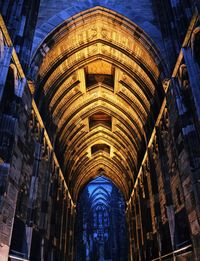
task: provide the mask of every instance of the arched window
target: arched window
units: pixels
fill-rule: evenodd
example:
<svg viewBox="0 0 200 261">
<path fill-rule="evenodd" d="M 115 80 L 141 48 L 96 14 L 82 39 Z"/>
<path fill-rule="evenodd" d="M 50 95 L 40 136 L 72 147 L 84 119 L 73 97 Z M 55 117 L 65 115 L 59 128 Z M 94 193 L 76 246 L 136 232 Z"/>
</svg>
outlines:
<svg viewBox="0 0 200 261">
<path fill-rule="evenodd" d="M 189 86 L 189 77 L 187 68 L 185 64 L 182 64 L 179 69 L 179 78 L 180 84 L 183 90 L 187 90 Z"/>
<path fill-rule="evenodd" d="M 192 34 L 191 41 L 191 45 L 193 56 L 196 62 L 200 65 L 200 27 L 199 27 L 195 28 L 195 29 Z"/>
<path fill-rule="evenodd" d="M 16 101 L 15 90 L 17 87 L 17 81 L 18 83 L 17 76 L 17 72 L 16 68 L 14 64 L 11 64 L 8 70 L 6 81 L 4 88 L 4 89 L 1 106 L 1 111 L 6 114 L 15 116 L 16 112 L 17 112 L 16 107 Z"/>
</svg>

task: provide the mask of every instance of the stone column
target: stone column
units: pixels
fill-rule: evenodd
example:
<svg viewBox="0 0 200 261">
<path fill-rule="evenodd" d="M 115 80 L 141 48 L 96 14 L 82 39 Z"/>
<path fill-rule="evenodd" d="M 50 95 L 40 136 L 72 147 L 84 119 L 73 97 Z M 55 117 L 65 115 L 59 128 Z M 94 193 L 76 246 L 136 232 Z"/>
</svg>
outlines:
<svg viewBox="0 0 200 261">
<path fill-rule="evenodd" d="M 127 207 L 127 211 L 126 215 L 127 219 L 128 230 L 129 236 L 129 260 L 131 261 L 135 260 L 133 258 L 134 255 L 133 250 L 133 233 L 132 235 L 133 227 L 132 229 L 133 225 L 131 218 L 132 218 L 131 207 L 132 199 L 131 199 L 128 206 Z"/>
<path fill-rule="evenodd" d="M 74 205 L 72 205 L 72 215 L 71 230 L 71 234 L 72 232 L 71 237 L 71 242 L 72 240 L 71 245 L 71 261 L 75 260 L 74 259 L 74 238 L 75 228 L 75 224 L 76 210 Z"/>
</svg>

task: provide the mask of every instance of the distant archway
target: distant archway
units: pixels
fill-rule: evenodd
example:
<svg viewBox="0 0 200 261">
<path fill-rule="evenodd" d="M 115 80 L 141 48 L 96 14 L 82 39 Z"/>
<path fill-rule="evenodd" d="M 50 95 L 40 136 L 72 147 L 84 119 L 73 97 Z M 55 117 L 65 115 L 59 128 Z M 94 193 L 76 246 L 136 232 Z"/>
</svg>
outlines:
<svg viewBox="0 0 200 261">
<path fill-rule="evenodd" d="M 75 261 L 84 261 L 88 260 L 97 261 L 103 260 L 124 261 L 128 261 L 128 242 L 127 227 L 125 217 L 125 202 L 123 196 L 114 184 L 108 179 L 102 176 L 99 176 L 88 183 L 84 189 L 80 193 L 77 204 L 77 210 L 75 234 L 75 243 L 76 252 Z"/>
</svg>

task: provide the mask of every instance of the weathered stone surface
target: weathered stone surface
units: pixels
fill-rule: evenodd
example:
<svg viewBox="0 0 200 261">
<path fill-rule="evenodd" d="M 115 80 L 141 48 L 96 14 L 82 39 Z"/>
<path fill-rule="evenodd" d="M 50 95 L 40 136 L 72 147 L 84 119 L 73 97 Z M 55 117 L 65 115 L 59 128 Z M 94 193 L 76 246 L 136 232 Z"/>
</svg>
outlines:
<svg viewBox="0 0 200 261">
<path fill-rule="evenodd" d="M 107 0 L 97 1 L 90 0 L 82 1 L 67 1 L 61 0 L 56 2 L 52 0 L 47 2 L 43 0 L 40 5 L 40 9 L 38 19 L 34 42 L 33 51 L 37 48 L 44 38 L 38 36 L 44 36 L 49 33 L 60 24 L 69 18 L 78 13 L 92 7 L 98 6 L 102 6 L 106 8 L 111 9 L 119 13 L 124 15 L 132 21 L 143 29 L 154 41 L 160 48 L 162 51 L 163 47 L 161 37 L 159 30 L 159 26 L 156 20 L 154 13 L 152 1 L 146 0 L 139 1 L 135 0 L 131 0 L 128 4 L 121 0 L 113 1 L 105 1 Z"/>
<path fill-rule="evenodd" d="M 108 174 L 123 191 L 127 201 L 127 219 L 130 241 L 129 260 L 151 260 L 172 253 L 180 260 L 182 253 L 187 260 L 199 261 L 200 241 L 200 128 L 199 114 L 200 95 L 199 80 L 200 71 L 198 13 L 199 5 L 198 1 L 170 1 L 130 0 L 129 2 L 120 0 L 66 0 L 16 1 L 2 0 L 0 5 L 6 24 L 0 19 L 0 217 L 0 261 L 7 261 L 9 249 L 18 251 L 30 260 L 45 259 L 74 260 L 73 256 L 75 208 L 70 192 L 74 200 L 78 198 L 79 190 L 106 165 Z M 109 9 L 116 12 L 110 23 L 102 20 L 86 23 L 81 12 L 96 6 L 104 6 L 100 13 L 109 13 Z M 33 75 L 37 85 L 33 82 L 27 82 L 21 67 L 27 72 L 32 50 L 32 55 L 44 39 L 45 41 L 39 49 L 29 76 Z M 124 29 L 125 16 L 137 25 L 131 32 Z M 67 33 L 62 38 L 62 23 L 67 32 L 75 29 L 69 40 Z M 79 28 L 74 16 L 79 14 L 83 26 Z M 99 152 L 101 161 L 94 159 Z M 167 63 L 167 71 L 160 73 Z M 151 41 L 155 43 L 160 52 L 156 50 Z M 98 122 L 99 115 L 106 118 Z M 111 165 L 107 164 L 108 159 L 113 161 Z M 6 26 L 11 36 L 13 44 L 7 32 Z M 32 96 L 35 92 L 36 105 Z M 36 26 L 35 36 L 33 41 L 34 27 Z M 91 160 L 95 165 L 86 164 Z M 145 32 L 150 36 L 145 38 Z M 105 149 L 100 152 L 99 147 Z"/>
</svg>

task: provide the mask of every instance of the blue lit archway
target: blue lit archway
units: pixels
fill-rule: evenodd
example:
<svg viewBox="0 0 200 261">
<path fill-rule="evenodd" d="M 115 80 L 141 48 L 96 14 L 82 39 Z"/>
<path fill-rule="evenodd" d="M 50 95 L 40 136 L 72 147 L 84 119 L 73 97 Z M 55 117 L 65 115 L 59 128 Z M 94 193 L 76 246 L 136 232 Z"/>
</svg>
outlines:
<svg viewBox="0 0 200 261">
<path fill-rule="evenodd" d="M 88 183 L 86 187 L 82 191 L 79 197 L 77 205 L 76 233 L 76 261 L 101 261 L 105 260 L 120 261 L 124 261 L 128 260 L 128 240 L 126 228 L 125 213 L 125 203 L 122 194 L 117 188 L 109 179 L 102 176 L 99 176 Z"/>
</svg>

